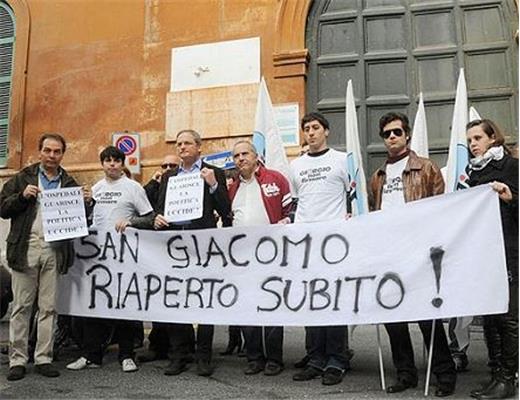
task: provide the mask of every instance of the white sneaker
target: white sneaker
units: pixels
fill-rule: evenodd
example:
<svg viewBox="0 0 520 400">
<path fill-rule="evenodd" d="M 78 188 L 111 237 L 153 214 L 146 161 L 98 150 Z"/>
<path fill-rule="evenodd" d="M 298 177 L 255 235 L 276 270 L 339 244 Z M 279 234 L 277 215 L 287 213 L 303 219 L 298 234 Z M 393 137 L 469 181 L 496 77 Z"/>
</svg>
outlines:
<svg viewBox="0 0 520 400">
<path fill-rule="evenodd" d="M 70 370 L 76 370 L 91 369 L 100 368 L 101 366 L 97 364 L 93 363 L 84 357 L 80 357 L 80 358 L 73 362 L 67 365 L 66 368 Z"/>
<path fill-rule="evenodd" d="M 123 372 L 133 372 L 138 370 L 139 369 L 132 358 L 127 358 L 122 361 L 122 368 Z"/>
</svg>

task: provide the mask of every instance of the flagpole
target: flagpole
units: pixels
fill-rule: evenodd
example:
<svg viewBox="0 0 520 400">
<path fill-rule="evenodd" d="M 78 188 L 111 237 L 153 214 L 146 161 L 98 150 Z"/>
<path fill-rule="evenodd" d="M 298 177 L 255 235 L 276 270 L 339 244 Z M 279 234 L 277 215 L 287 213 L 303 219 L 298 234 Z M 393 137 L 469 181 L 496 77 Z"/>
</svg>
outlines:
<svg viewBox="0 0 520 400">
<path fill-rule="evenodd" d="M 429 387 L 431 371 L 432 361 L 435 332 L 436 320 L 432 320 L 431 338 L 429 346 L 428 363 L 427 368 L 426 379 L 424 396 L 428 396 Z"/>
<path fill-rule="evenodd" d="M 378 349 L 379 367 L 380 371 L 380 375 L 382 390 L 385 391 L 386 389 L 385 380 L 384 367 L 383 360 L 381 343 L 380 334 L 380 324 L 376 324 L 377 337 Z"/>
</svg>

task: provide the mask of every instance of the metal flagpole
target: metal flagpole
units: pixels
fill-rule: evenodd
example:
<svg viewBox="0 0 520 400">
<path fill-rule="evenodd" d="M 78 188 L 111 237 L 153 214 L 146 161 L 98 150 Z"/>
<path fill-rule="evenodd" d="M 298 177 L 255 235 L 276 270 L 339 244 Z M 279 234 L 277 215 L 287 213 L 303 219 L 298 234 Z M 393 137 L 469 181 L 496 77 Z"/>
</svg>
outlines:
<svg viewBox="0 0 520 400">
<path fill-rule="evenodd" d="M 425 389 L 424 396 L 428 396 L 429 387 L 431 371 L 433 348 L 435 334 L 435 330 L 436 320 L 432 320 L 431 338 L 429 348 L 428 361 L 426 377 Z"/>
<path fill-rule="evenodd" d="M 377 337 L 378 347 L 378 351 L 379 363 L 381 382 L 383 392 L 384 391 L 386 390 L 385 380 L 384 369 L 381 344 L 380 333 L 380 324 L 376 324 Z"/>
</svg>

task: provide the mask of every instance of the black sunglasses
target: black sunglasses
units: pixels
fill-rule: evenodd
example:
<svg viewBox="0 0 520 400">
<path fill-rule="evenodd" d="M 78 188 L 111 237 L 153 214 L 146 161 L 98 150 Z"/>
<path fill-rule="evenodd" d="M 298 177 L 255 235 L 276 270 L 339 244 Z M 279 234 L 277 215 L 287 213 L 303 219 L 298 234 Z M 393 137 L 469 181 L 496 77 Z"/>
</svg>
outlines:
<svg viewBox="0 0 520 400">
<path fill-rule="evenodd" d="M 397 137 L 401 137 L 403 135 L 404 131 L 400 128 L 394 128 L 396 129 L 385 130 L 387 131 L 382 131 L 380 134 L 381 137 L 385 139 L 385 140 L 389 138 L 391 134 L 393 134 Z"/>
<path fill-rule="evenodd" d="M 171 168 L 173 169 L 178 167 L 178 164 L 172 163 L 165 163 L 161 165 L 161 168 L 164 169 Z"/>
</svg>

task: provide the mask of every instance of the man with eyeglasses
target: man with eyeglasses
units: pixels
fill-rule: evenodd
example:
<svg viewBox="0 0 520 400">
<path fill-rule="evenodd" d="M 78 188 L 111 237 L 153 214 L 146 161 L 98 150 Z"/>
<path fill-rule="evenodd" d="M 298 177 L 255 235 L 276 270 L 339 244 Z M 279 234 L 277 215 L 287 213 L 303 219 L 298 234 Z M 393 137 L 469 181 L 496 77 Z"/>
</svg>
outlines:
<svg viewBox="0 0 520 400">
<path fill-rule="evenodd" d="M 444 193 L 444 183 L 440 170 L 432 160 L 417 156 L 415 152 L 409 149 L 410 135 L 411 130 L 407 116 L 400 113 L 391 112 L 384 115 L 379 122 L 380 134 L 388 153 L 385 163 L 375 171 L 370 180 L 371 210 L 388 210 L 400 207 L 406 203 Z M 414 362 L 414 354 L 407 323 L 401 322 L 384 324 L 389 336 L 394 364 L 397 370 L 397 382 L 387 388 L 387 393 L 397 393 L 416 386 L 418 381 L 417 369 Z M 438 383 L 435 395 L 439 397 L 449 396 L 455 392 L 456 376 L 455 366 L 451 356 L 444 328 L 441 320 L 435 320 L 435 334 L 433 348 L 432 371 L 436 375 Z M 426 345 L 430 343 L 432 327 L 432 321 L 418 321 Z"/>
</svg>

